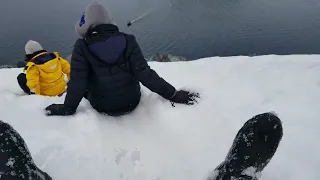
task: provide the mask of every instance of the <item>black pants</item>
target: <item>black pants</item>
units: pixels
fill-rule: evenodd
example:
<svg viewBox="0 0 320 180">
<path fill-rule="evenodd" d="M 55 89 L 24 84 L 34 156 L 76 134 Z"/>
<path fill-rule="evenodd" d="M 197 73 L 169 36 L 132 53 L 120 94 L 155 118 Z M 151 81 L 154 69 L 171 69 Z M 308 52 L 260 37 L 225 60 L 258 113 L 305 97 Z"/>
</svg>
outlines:
<svg viewBox="0 0 320 180">
<path fill-rule="evenodd" d="M 255 180 L 259 178 L 259 175 L 267 165 L 272 158 L 277 149 L 283 134 L 282 125 L 280 119 L 276 116 L 270 113 L 265 113 L 254 117 L 245 123 L 236 136 L 228 154 L 224 162 L 221 163 L 207 179 L 208 180 Z M 2 174 L 0 179 L 11 180 L 31 179 L 32 180 L 51 180 L 51 177 L 46 173 L 40 170 L 34 163 L 27 147 L 22 137 L 8 124 L 0 121 L 0 169 Z"/>
<path fill-rule="evenodd" d="M 84 98 L 88 100 L 93 108 L 97 111 L 102 114 L 116 117 L 117 116 L 122 116 L 130 113 L 135 110 L 138 105 L 139 105 L 140 99 L 135 103 L 130 104 L 123 106 L 123 107 L 111 110 L 110 109 L 107 111 L 100 107 L 95 104 L 90 96 L 88 90 L 84 96 Z"/>
<path fill-rule="evenodd" d="M 25 142 L 18 132 L 8 124 L 0 121 L 0 170 L 1 174 L 0 179 L 7 180 L 52 180 L 52 178 L 46 173 L 42 171 L 35 165 Z"/>
<path fill-rule="evenodd" d="M 257 180 L 261 174 L 263 170 L 267 165 L 272 158 L 275 153 L 282 138 L 283 134 L 283 130 L 281 120 L 275 115 L 271 113 L 263 113 L 265 114 L 260 114 L 248 120 L 238 132 L 228 153 L 224 162 L 221 163 L 215 170 L 212 176 L 207 178 L 207 180 Z"/>
<path fill-rule="evenodd" d="M 30 94 L 31 94 L 29 87 L 28 88 L 27 83 L 26 74 L 22 73 L 20 73 L 17 78 L 18 83 L 20 87 L 25 93 Z"/>
<path fill-rule="evenodd" d="M 140 102 L 133 104 L 128 104 L 128 105 L 123 107 L 119 109 L 110 110 L 106 111 L 102 109 L 100 109 L 96 107 L 95 106 L 95 105 L 91 103 L 92 107 L 100 113 L 105 115 L 117 117 L 117 116 L 121 116 L 126 115 L 130 113 L 135 110 L 139 103 Z"/>
</svg>

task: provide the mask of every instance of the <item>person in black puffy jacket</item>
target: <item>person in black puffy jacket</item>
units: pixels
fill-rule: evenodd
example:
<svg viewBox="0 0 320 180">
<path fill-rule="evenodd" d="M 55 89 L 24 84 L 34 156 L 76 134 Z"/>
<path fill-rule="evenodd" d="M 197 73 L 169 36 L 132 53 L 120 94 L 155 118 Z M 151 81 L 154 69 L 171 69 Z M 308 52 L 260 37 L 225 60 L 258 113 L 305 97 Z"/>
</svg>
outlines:
<svg viewBox="0 0 320 180">
<path fill-rule="evenodd" d="M 184 90 L 178 91 L 170 84 L 163 79 L 153 70 L 148 65 L 134 36 L 120 32 L 113 18 L 108 10 L 102 5 L 96 2 L 91 4 L 87 7 L 80 20 L 76 25 L 76 31 L 82 38 L 76 41 L 72 55 L 71 64 L 71 79 L 68 85 L 67 93 L 64 104 L 52 104 L 46 108 L 46 114 L 50 116 L 55 115 L 71 115 L 75 113 L 80 102 L 83 97 L 87 98 L 90 102 L 93 108 L 102 113 L 114 116 L 124 115 L 131 112 L 138 106 L 141 96 L 141 88 L 139 82 L 151 90 L 164 98 L 176 103 L 180 103 L 190 105 L 194 104 L 199 97 L 199 93 L 192 93 Z"/>
</svg>

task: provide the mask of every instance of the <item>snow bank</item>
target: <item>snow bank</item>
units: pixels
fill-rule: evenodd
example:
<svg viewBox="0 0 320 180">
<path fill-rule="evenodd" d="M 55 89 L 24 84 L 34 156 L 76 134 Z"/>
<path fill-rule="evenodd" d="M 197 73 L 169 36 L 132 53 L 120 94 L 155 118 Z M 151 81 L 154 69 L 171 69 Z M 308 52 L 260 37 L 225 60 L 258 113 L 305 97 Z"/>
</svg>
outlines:
<svg viewBox="0 0 320 180">
<path fill-rule="evenodd" d="M 137 110 L 130 115 L 118 118 L 109 117 L 100 115 L 93 110 L 86 100 L 82 101 L 77 114 L 71 117 L 46 117 L 42 109 L 52 103 L 60 103 L 64 102 L 64 97 L 53 98 L 36 96 L 20 96 L 15 93 L 22 93 L 16 82 L 16 77 L 22 69 L 6 69 L 0 70 L 0 119 L 9 123 L 21 133 L 28 145 L 37 165 L 47 172 L 56 180 L 118 180 L 122 179 L 137 180 L 191 180 L 202 179 L 224 159 L 235 135 L 244 122 L 256 114 L 269 111 L 275 111 L 283 121 L 284 131 L 284 136 L 277 153 L 262 175 L 262 180 L 299 180 L 303 179 L 314 180 L 320 179 L 320 155 L 319 129 L 320 125 L 319 115 L 320 109 L 320 56 L 314 55 L 284 56 L 272 56 L 217 58 L 208 58 L 190 62 L 160 63 L 153 62 L 149 64 L 162 76 L 178 88 L 188 88 L 201 92 L 202 98 L 198 104 L 194 106 L 177 105 L 173 108 L 169 102 L 143 87 L 143 99 Z"/>
</svg>

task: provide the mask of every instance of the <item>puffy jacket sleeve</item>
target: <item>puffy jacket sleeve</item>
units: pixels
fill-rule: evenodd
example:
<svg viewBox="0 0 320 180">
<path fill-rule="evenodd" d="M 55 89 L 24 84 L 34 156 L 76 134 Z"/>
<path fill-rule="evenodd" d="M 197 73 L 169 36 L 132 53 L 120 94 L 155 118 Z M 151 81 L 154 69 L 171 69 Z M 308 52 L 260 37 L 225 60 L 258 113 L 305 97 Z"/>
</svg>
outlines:
<svg viewBox="0 0 320 180">
<path fill-rule="evenodd" d="M 129 58 L 131 69 L 135 76 L 142 84 L 153 92 L 154 92 L 166 99 L 172 99 L 176 94 L 176 89 L 162 78 L 152 69 L 151 69 L 143 55 L 143 54 L 134 36 L 130 35 L 126 38 L 128 38 L 128 46 L 126 47 L 130 47 Z"/>
<path fill-rule="evenodd" d="M 66 107 L 72 110 L 76 110 L 79 104 L 87 91 L 87 87 L 90 70 L 90 65 L 89 63 L 84 56 L 83 49 L 85 45 L 81 39 L 80 39 L 75 43 L 74 48 L 72 54 L 71 65 L 70 80 L 68 84 L 67 93 L 64 104 Z"/>
<path fill-rule="evenodd" d="M 32 64 L 28 64 L 27 67 L 26 73 L 27 85 L 29 88 L 31 93 L 33 93 L 37 95 L 40 95 L 40 90 L 39 75 L 39 71 L 37 67 Z"/>
<path fill-rule="evenodd" d="M 70 65 L 68 61 L 61 57 L 60 56 L 61 66 L 62 64 L 62 69 L 63 73 L 67 75 L 69 81 L 70 79 Z"/>
</svg>

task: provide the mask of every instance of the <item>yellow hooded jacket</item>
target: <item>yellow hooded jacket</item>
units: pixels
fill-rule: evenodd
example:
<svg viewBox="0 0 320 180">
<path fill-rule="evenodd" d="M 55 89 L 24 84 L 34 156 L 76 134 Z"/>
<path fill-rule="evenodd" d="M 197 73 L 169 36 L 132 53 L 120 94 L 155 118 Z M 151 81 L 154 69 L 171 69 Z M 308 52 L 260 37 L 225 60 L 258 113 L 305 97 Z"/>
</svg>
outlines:
<svg viewBox="0 0 320 180">
<path fill-rule="evenodd" d="M 70 81 L 70 65 L 68 61 L 59 56 L 58 52 L 50 53 L 44 52 L 37 55 L 30 60 L 27 64 L 25 70 L 27 82 L 27 85 L 32 93 L 34 93 L 37 95 L 51 96 L 55 96 L 60 95 L 66 91 L 67 86 L 65 78 L 65 74 Z"/>
</svg>

